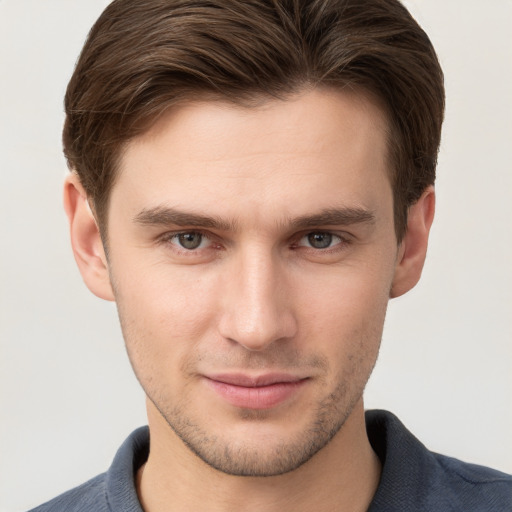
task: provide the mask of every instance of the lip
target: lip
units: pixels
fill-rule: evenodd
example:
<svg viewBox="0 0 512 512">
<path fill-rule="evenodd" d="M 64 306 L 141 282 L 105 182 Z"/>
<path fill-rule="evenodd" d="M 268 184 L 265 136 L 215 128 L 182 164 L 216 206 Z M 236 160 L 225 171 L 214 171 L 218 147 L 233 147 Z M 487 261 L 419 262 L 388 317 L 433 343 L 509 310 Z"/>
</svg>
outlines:
<svg viewBox="0 0 512 512">
<path fill-rule="evenodd" d="M 306 383 L 309 379 L 283 373 L 272 373 L 255 376 L 238 373 L 236 374 L 222 374 L 205 376 L 205 383 L 220 397 L 235 407 L 250 409 L 269 409 L 291 399 Z"/>
</svg>

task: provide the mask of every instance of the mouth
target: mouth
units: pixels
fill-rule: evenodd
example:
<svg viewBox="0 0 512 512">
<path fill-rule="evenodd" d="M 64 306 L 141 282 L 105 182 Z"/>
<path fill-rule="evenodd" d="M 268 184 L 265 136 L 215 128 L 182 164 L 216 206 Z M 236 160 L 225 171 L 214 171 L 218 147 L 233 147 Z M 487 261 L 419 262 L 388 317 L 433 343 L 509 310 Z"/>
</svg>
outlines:
<svg viewBox="0 0 512 512">
<path fill-rule="evenodd" d="M 269 409 L 291 400 L 310 379 L 308 377 L 304 378 L 284 373 L 272 373 L 255 376 L 243 374 L 222 374 L 205 376 L 205 382 L 215 393 L 220 398 L 235 407 L 250 409 Z"/>
</svg>

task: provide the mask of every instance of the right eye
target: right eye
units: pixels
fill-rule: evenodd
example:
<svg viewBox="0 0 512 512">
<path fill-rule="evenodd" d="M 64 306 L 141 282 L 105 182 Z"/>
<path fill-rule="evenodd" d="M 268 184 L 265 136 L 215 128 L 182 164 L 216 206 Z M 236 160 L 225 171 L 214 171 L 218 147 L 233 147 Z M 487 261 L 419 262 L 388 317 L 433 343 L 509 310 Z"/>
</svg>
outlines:
<svg viewBox="0 0 512 512">
<path fill-rule="evenodd" d="M 205 235 L 199 232 L 192 231 L 188 232 L 175 233 L 167 239 L 173 245 L 175 245 L 182 249 L 189 251 L 192 251 L 205 248 L 209 246 L 211 242 Z"/>
</svg>

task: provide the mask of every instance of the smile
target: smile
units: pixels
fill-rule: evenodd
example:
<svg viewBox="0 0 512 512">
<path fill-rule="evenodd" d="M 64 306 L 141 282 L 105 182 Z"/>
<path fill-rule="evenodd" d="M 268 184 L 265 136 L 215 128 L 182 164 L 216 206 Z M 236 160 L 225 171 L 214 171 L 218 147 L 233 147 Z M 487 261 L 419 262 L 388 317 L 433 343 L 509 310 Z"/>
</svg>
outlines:
<svg viewBox="0 0 512 512">
<path fill-rule="evenodd" d="M 205 382 L 217 395 L 230 404 L 236 407 L 252 409 L 268 409 L 277 406 L 294 397 L 310 378 L 301 378 L 286 374 L 271 374 L 254 377 L 241 374 L 230 374 L 228 375 L 219 375 L 209 376 L 205 378 Z"/>
</svg>

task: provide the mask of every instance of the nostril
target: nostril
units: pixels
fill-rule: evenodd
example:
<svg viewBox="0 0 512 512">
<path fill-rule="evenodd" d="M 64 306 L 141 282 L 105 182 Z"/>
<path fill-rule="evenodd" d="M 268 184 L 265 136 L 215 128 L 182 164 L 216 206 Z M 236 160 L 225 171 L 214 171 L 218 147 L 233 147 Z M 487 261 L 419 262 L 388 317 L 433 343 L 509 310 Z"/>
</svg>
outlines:
<svg viewBox="0 0 512 512">
<path fill-rule="evenodd" d="M 291 313 L 274 310 L 275 311 L 267 311 L 264 313 L 260 311 L 256 314 L 243 315 L 239 310 L 237 314 L 224 317 L 220 327 L 221 334 L 224 338 L 236 343 L 251 351 L 260 351 L 265 350 L 272 344 L 282 340 L 292 338 L 296 332 L 296 323 Z"/>
</svg>

